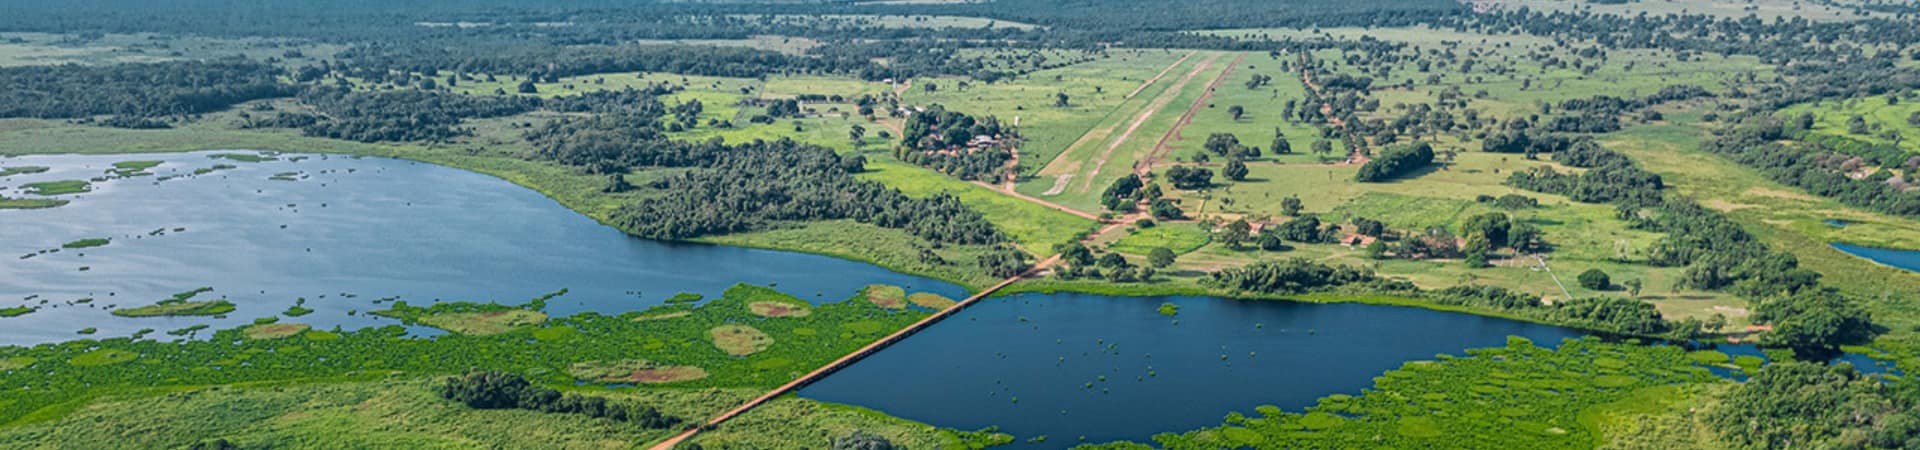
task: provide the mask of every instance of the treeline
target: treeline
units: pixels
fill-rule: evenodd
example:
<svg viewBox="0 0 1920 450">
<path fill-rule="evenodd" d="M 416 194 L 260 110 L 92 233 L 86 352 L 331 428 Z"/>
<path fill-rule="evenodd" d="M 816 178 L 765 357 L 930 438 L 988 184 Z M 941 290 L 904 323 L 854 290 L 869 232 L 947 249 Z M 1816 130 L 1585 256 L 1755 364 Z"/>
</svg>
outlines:
<svg viewBox="0 0 1920 450">
<path fill-rule="evenodd" d="M 1568 162 L 1599 165 L 1577 176 L 1538 170 L 1515 174 L 1507 181 L 1515 187 L 1564 195 L 1582 202 L 1616 204 L 1617 216 L 1635 228 L 1663 234 L 1648 250 L 1649 265 L 1686 268 L 1674 287 L 1733 292 L 1748 299 L 1756 323 L 1772 323 L 1774 330 L 1762 335 L 1762 343 L 1810 354 L 1829 354 L 1840 345 L 1864 341 L 1873 334 L 1870 314 L 1854 300 L 1819 284 L 1820 274 L 1800 267 L 1793 254 L 1776 252 L 1723 215 L 1685 199 L 1664 197 L 1658 176 L 1641 169 L 1626 158 L 1595 144 L 1567 154 Z"/>
<path fill-rule="evenodd" d="M 1429 293 L 1424 297 L 1440 304 L 1487 308 L 1553 323 L 1566 324 L 1578 327 L 1641 336 L 1671 335 L 1688 340 L 1700 332 L 1700 323 L 1690 322 L 1677 326 L 1664 320 L 1653 304 L 1639 300 L 1616 297 L 1579 298 L 1547 304 L 1536 296 L 1512 291 L 1496 286 L 1456 286 Z"/>
<path fill-rule="evenodd" d="M 1638 336 L 1672 336 L 1690 338 L 1700 331 L 1699 322 L 1690 322 L 1677 327 L 1667 322 L 1652 304 L 1631 299 L 1612 297 L 1581 298 L 1547 304 L 1538 297 L 1493 286 L 1458 286 L 1435 291 L 1423 291 L 1407 282 L 1379 278 L 1367 269 L 1344 265 L 1329 265 L 1302 258 L 1292 258 L 1278 261 L 1264 261 L 1240 267 L 1224 269 L 1213 273 L 1203 282 L 1209 287 L 1265 294 L 1296 294 L 1353 288 L 1376 292 L 1384 292 L 1424 299 L 1440 305 L 1465 306 L 1516 315 L 1546 322 Z"/>
<path fill-rule="evenodd" d="M 1356 173 L 1355 180 L 1361 182 L 1379 182 L 1408 175 L 1426 168 L 1432 164 L 1435 154 L 1430 145 L 1424 141 L 1411 144 L 1390 146 L 1381 152 L 1377 157 L 1363 165 Z"/>
<path fill-rule="evenodd" d="M 272 66 L 240 59 L 202 62 L 192 61 L 94 66 L 74 65 L 0 68 L 0 117 L 51 118 L 80 118 L 98 115 L 111 115 L 126 119 L 146 119 L 211 112 L 224 109 L 234 104 L 259 99 L 294 95 L 295 87 L 281 83 L 275 78 L 283 72 Z M 131 120 L 123 123 L 148 123 L 140 120 Z"/>
<path fill-rule="evenodd" d="M 931 168 L 963 180 L 998 181 L 1013 158 L 1012 149 L 1021 138 L 1011 126 L 1003 127 L 997 117 L 989 116 L 977 119 L 961 112 L 947 110 L 939 105 L 933 105 L 925 110 L 911 113 L 904 124 L 901 145 L 895 149 L 894 157 L 906 162 Z"/>
<path fill-rule="evenodd" d="M 1554 153 L 1555 161 L 1572 167 L 1589 169 L 1577 175 L 1558 172 L 1549 166 L 1542 166 L 1510 175 L 1506 184 L 1529 190 L 1564 195 L 1576 201 L 1591 203 L 1602 203 L 1628 200 L 1639 203 L 1658 203 L 1662 201 L 1661 192 L 1665 184 L 1660 176 L 1640 169 L 1629 158 L 1607 149 L 1586 138 L 1579 138 Z"/>
<path fill-rule="evenodd" d="M 667 428 L 682 422 L 679 418 L 664 415 L 656 408 L 631 402 L 615 402 L 603 397 L 560 392 L 556 390 L 533 385 L 519 375 L 490 371 L 472 371 L 462 376 L 446 378 L 437 390 L 442 398 L 459 402 L 471 408 L 480 409 L 520 409 L 552 413 L 578 414 L 621 422 L 633 423 L 644 428 L 655 429 Z"/>
<path fill-rule="evenodd" d="M 750 48 L 684 45 L 587 45 L 557 46 L 522 43 L 515 44 L 447 46 L 441 42 L 373 42 L 341 52 L 332 68 L 347 75 L 378 82 L 393 74 L 422 73 L 430 77 L 444 72 L 478 74 L 515 75 L 551 81 L 563 77 L 605 73 L 652 72 L 749 78 L 777 74 L 832 73 L 858 73 L 872 65 L 868 60 L 796 56 Z"/>
<path fill-rule="evenodd" d="M 527 112 L 539 107 L 540 99 L 526 96 L 474 96 L 412 90 L 371 92 L 357 91 L 344 88 L 311 88 L 299 96 L 300 102 L 313 108 L 319 114 L 283 113 L 266 120 L 251 122 L 249 126 L 297 128 L 309 136 L 367 142 L 444 141 L 471 134 L 470 130 L 459 128 L 463 120 L 507 116 Z"/>
<path fill-rule="evenodd" d="M 1369 284 L 1403 284 L 1399 286 L 1381 286 L 1401 290 L 1412 286 L 1403 282 L 1385 282 L 1368 269 L 1345 265 L 1328 265 L 1304 258 L 1295 257 L 1276 261 L 1261 261 L 1243 266 L 1224 269 L 1211 273 L 1203 283 L 1211 287 L 1243 292 L 1251 292 L 1269 294 L 1297 294 L 1350 285 Z"/>
<path fill-rule="evenodd" d="M 764 229 L 780 221 L 851 219 L 888 228 L 896 228 L 933 241 L 957 244 L 994 244 L 1007 240 L 993 225 L 948 194 L 918 200 L 874 182 L 857 180 L 851 175 L 864 169 L 859 156 L 843 157 L 826 148 L 782 140 L 730 145 L 712 141 L 692 145 L 690 155 L 707 155 L 707 159 L 687 162 L 684 166 L 699 169 L 655 180 L 644 187 L 673 195 L 647 198 L 622 206 L 614 215 L 624 228 L 643 237 L 672 240 Z"/>
</svg>

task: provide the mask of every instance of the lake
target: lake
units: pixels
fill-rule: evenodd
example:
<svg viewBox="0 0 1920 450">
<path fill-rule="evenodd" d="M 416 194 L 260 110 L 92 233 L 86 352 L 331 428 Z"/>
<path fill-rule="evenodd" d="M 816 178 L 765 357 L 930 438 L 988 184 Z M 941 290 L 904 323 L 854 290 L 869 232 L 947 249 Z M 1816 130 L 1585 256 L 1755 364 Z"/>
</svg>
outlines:
<svg viewBox="0 0 1920 450">
<path fill-rule="evenodd" d="M 1574 330 L 1502 319 L 1393 306 L 1232 300 L 1207 297 L 1125 298 L 1083 294 L 1023 294 L 987 300 L 801 391 L 803 397 L 875 408 L 900 417 L 960 429 L 997 426 L 1021 439 L 1013 447 L 1068 448 L 1084 436 L 1093 443 L 1121 440 L 1144 441 L 1154 433 L 1217 426 L 1227 412 L 1253 413 L 1254 406 L 1272 405 L 1296 412 L 1333 393 L 1356 394 L 1373 384 L 1372 378 L 1412 360 L 1432 359 L 1438 353 L 1461 355 L 1466 348 L 1504 346 L 1508 335 L 1524 336 L 1545 347 L 1582 334 Z M 1163 302 L 1180 306 L 1172 318 L 1157 312 Z M 1045 443 L 1027 444 L 1025 438 L 1047 434 Z"/>
<path fill-rule="evenodd" d="M 1832 247 L 1844 252 L 1882 264 L 1910 271 L 1920 272 L 1920 251 L 1887 249 L 1860 246 L 1835 242 Z"/>
<path fill-rule="evenodd" d="M 0 308 L 38 304 L 40 311 L 0 321 L 0 345 L 52 342 L 78 338 L 76 329 L 98 327 L 96 337 L 127 336 L 145 327 L 163 331 L 200 324 L 229 329 L 282 313 L 303 296 L 314 314 L 283 320 L 350 329 L 398 322 L 365 314 L 386 307 L 375 300 L 394 297 L 420 305 L 439 299 L 517 304 L 564 287 L 570 293 L 550 301 L 548 312 L 559 317 L 585 311 L 613 313 L 645 309 L 682 290 L 714 297 L 736 283 L 764 284 L 812 301 L 840 301 L 871 283 L 893 284 L 961 299 L 964 288 L 937 280 L 900 274 L 873 265 L 814 255 L 707 245 L 665 243 L 634 238 L 567 209 L 541 194 L 487 175 L 429 164 L 390 159 L 315 155 L 280 155 L 279 160 L 253 163 L 208 158 L 217 152 L 134 155 L 51 155 L 0 159 L 0 166 L 47 166 L 48 172 L 0 179 L 6 197 L 31 197 L 13 189 L 29 182 L 100 177 L 115 161 L 164 160 L 150 175 L 94 183 L 92 192 L 54 197 L 72 201 L 64 207 L 0 212 Z M 201 286 L 215 288 L 195 300 L 225 297 L 238 306 L 227 318 L 197 317 L 121 318 L 108 314 L 108 306 L 143 306 Z M 81 238 L 112 238 L 110 245 L 17 258 Z M 191 177 L 193 170 L 225 163 L 237 167 Z M 291 181 L 269 179 L 281 173 L 297 173 Z M 91 303 L 66 304 L 87 297 Z"/>
</svg>

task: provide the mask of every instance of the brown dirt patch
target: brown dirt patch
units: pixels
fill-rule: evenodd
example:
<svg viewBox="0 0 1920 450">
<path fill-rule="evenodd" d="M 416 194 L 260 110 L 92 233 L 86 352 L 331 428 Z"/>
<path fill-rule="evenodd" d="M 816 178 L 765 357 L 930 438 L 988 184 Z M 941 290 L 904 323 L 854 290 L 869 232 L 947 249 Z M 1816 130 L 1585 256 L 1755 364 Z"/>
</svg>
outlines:
<svg viewBox="0 0 1920 450">
<path fill-rule="evenodd" d="M 880 307 L 891 309 L 904 309 L 906 305 L 906 293 L 904 289 L 896 286 L 880 285 L 869 285 L 866 290 L 866 296 L 867 300 Z"/>
<path fill-rule="evenodd" d="M 538 325 L 544 323 L 548 316 L 541 312 L 522 310 L 510 310 L 481 313 L 448 313 L 429 316 L 421 319 L 424 324 L 454 332 L 471 335 L 490 335 L 503 333 L 521 326 Z"/>
<path fill-rule="evenodd" d="M 1757 207 L 1754 205 L 1735 203 L 1720 199 L 1711 199 L 1706 201 L 1704 206 L 1722 212 L 1731 212 L 1743 209 Z"/>
<path fill-rule="evenodd" d="M 810 308 L 790 303 L 766 301 L 749 303 L 748 308 L 753 314 L 765 317 L 804 317 L 811 314 Z"/>
<path fill-rule="evenodd" d="M 929 293 L 913 293 L 908 297 L 908 301 L 915 305 L 936 310 L 943 310 L 955 306 L 957 302 L 940 295 Z"/>
<path fill-rule="evenodd" d="M 592 382 L 615 383 L 624 382 L 640 384 L 658 384 L 706 378 L 709 374 L 702 368 L 695 366 L 682 366 L 666 365 L 644 360 L 622 360 L 618 361 L 590 361 L 574 364 L 568 368 L 569 374 L 580 380 Z"/>
<path fill-rule="evenodd" d="M 1816 201 L 1816 199 L 1809 195 L 1804 193 L 1759 187 L 1754 187 L 1745 191 L 1746 194 L 1765 197 L 1794 200 L 1809 201 Z"/>
<path fill-rule="evenodd" d="M 715 346 L 730 355 L 737 356 L 745 356 L 768 349 L 775 341 L 769 336 L 757 329 L 746 325 L 722 325 L 710 329 L 709 333 Z"/>
<path fill-rule="evenodd" d="M 270 324 L 259 324 L 246 327 L 243 331 L 245 338 L 254 340 L 275 339 L 288 337 L 302 333 L 310 329 L 310 325 L 294 323 L 274 323 Z"/>
</svg>

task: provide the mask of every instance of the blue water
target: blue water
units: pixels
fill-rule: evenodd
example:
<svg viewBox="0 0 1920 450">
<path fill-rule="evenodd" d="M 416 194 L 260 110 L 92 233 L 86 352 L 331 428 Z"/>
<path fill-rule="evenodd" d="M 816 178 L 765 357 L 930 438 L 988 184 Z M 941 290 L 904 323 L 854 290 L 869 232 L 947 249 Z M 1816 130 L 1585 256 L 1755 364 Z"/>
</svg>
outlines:
<svg viewBox="0 0 1920 450">
<path fill-rule="evenodd" d="M 57 155 L 0 159 L 0 166 L 49 165 L 51 172 L 0 178 L 0 196 L 29 197 L 13 188 L 34 181 L 94 178 L 116 161 L 165 160 L 153 175 L 95 183 L 93 192 L 56 197 L 71 200 L 67 206 L 37 210 L 0 210 L 0 307 L 40 305 L 39 312 L 0 320 L 0 346 L 72 340 L 80 328 L 98 327 L 96 338 L 128 335 L 145 327 L 163 331 L 205 323 L 215 329 L 236 327 L 283 312 L 301 296 L 315 313 L 285 320 L 348 329 L 395 323 L 364 313 L 388 307 L 375 300 L 395 296 L 418 306 L 438 299 L 516 303 L 565 288 L 570 293 L 550 301 L 548 312 L 559 317 L 585 311 L 616 313 L 646 308 L 682 290 L 714 297 L 738 282 L 768 285 L 809 300 L 838 302 L 867 284 L 885 282 L 960 299 L 964 288 L 936 280 L 900 274 L 867 264 L 814 255 L 706 245 L 664 243 L 633 238 L 572 211 L 535 192 L 486 175 L 428 164 L 390 159 L 311 155 L 306 159 L 249 163 L 210 159 L 203 153 L 89 156 Z M 224 319 L 205 317 L 121 318 L 108 314 L 108 306 L 142 306 L 205 285 L 216 290 L 197 299 L 226 297 L 239 308 Z M 111 245 L 19 258 L 75 239 L 112 237 Z M 193 169 L 228 163 L 239 168 L 190 177 Z M 268 180 L 282 171 L 303 173 L 299 181 Z M 80 298 L 94 298 L 90 304 L 66 304 Z"/>
<path fill-rule="evenodd" d="M 1832 247 L 1847 253 L 1882 264 L 1915 272 L 1920 272 L 1920 251 L 1912 250 L 1898 250 L 1867 247 L 1841 243 L 1834 243 Z"/>
<path fill-rule="evenodd" d="M 1827 219 L 1822 221 L 1825 224 L 1837 228 L 1844 228 L 1852 223 L 1846 220 L 1838 219 Z"/>
<path fill-rule="evenodd" d="M 1508 335 L 1524 336 L 1546 347 L 1583 333 L 1556 327 L 1462 314 L 1392 306 L 1230 300 L 1206 297 L 1126 298 L 1079 294 L 1014 295 L 983 302 L 801 391 L 803 397 L 875 408 L 897 416 L 961 430 L 995 426 L 1020 438 L 1017 446 L 1066 449 L 1085 436 L 1088 442 L 1144 441 L 1153 434 L 1218 425 L 1227 412 L 1252 413 L 1255 406 L 1272 405 L 1296 412 L 1333 393 L 1359 394 L 1374 378 L 1411 360 L 1433 359 L 1437 354 L 1463 354 L 1462 349 L 1505 345 Z M 1156 310 L 1165 301 L 1181 306 L 1177 317 L 1167 317 Z M 1026 444 L 1025 438 L 1048 435 L 1046 443 Z"/>
</svg>

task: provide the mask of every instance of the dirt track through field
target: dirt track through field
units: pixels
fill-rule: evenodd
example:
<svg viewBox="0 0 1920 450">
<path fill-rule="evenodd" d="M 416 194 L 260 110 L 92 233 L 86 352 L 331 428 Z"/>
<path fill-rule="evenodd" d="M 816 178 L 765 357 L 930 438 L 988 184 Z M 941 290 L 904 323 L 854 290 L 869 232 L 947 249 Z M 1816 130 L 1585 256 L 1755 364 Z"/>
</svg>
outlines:
<svg viewBox="0 0 1920 450">
<path fill-rule="evenodd" d="M 1135 174 L 1144 177 L 1150 174 L 1154 164 L 1170 150 L 1169 143 L 1180 138 L 1182 129 L 1190 123 L 1197 112 L 1205 107 L 1219 85 L 1233 72 L 1234 68 L 1240 65 L 1245 60 L 1245 54 L 1238 56 L 1210 82 L 1205 91 L 1194 101 L 1183 115 L 1162 137 L 1149 152 L 1147 156 L 1141 159 L 1134 169 Z"/>
<path fill-rule="evenodd" d="M 1087 130 L 1037 173 L 1042 176 L 1058 176 L 1055 187 L 1042 194 L 1049 196 L 1061 194 L 1068 185 L 1068 181 L 1078 174 L 1083 161 L 1073 160 L 1067 155 L 1073 154 L 1074 150 L 1103 140 L 1112 135 L 1115 126 L 1101 127 L 1097 124 Z M 1167 66 L 1155 76 L 1145 81 L 1124 97 L 1123 102 L 1130 100 L 1148 88 L 1158 83 L 1165 75 L 1181 65 L 1198 51 L 1191 51 Z M 1118 112 L 1119 105 L 1114 110 L 1110 110 L 1099 122 L 1104 123 L 1113 113 Z"/>
<path fill-rule="evenodd" d="M 1132 99 L 1150 86 L 1162 79 L 1168 73 L 1194 55 L 1198 51 L 1190 51 L 1174 62 L 1166 67 L 1153 77 L 1144 82 L 1134 90 L 1125 96 L 1122 100 Z"/>
<path fill-rule="evenodd" d="M 1198 63 L 1175 84 L 1170 86 L 1140 113 L 1124 131 L 1109 144 L 1094 162 L 1094 167 L 1084 175 L 1079 192 L 1088 192 L 1115 150 L 1124 144 L 1131 136 L 1136 131 L 1181 93 L 1194 77 L 1211 68 L 1219 56 L 1211 54 L 1208 58 Z"/>
</svg>

